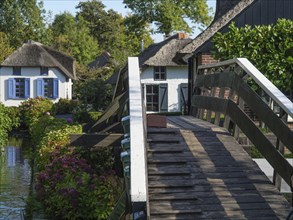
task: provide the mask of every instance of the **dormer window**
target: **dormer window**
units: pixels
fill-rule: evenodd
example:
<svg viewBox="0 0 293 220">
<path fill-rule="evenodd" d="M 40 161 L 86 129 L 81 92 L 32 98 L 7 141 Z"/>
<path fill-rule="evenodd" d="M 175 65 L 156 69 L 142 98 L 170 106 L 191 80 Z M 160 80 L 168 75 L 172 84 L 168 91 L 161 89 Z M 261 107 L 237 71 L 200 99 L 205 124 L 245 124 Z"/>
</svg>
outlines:
<svg viewBox="0 0 293 220">
<path fill-rule="evenodd" d="M 13 75 L 21 75 L 21 67 L 13 67 Z"/>
<path fill-rule="evenodd" d="M 40 67 L 40 75 L 46 75 L 47 77 L 48 73 L 48 67 Z"/>
<path fill-rule="evenodd" d="M 156 66 L 158 67 L 154 67 L 154 80 L 166 80 L 166 67 L 164 66 Z"/>
</svg>

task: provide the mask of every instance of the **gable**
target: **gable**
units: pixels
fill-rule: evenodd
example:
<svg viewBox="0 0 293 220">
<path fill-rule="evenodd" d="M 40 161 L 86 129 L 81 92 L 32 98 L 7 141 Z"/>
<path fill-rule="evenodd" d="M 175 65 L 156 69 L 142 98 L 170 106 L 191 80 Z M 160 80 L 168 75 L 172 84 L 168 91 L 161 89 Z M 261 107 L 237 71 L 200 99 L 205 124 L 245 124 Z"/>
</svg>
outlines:
<svg viewBox="0 0 293 220">
<path fill-rule="evenodd" d="M 24 44 L 10 55 L 9 57 L 4 60 L 1 66 L 14 67 L 51 67 L 58 68 L 63 74 L 72 79 L 75 79 L 74 59 L 68 56 L 53 49 L 36 42 L 30 42 Z"/>
</svg>

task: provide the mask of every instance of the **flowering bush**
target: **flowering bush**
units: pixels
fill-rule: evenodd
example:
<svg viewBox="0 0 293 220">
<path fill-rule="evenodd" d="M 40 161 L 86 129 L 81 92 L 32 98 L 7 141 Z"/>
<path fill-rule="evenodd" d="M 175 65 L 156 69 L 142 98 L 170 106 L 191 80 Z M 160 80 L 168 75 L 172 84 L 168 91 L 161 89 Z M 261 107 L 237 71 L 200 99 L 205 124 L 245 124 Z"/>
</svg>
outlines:
<svg viewBox="0 0 293 220">
<path fill-rule="evenodd" d="M 31 98 L 25 101 L 23 101 L 19 107 L 22 119 L 22 123 L 30 129 L 31 129 L 32 125 L 42 116 L 47 113 L 48 114 L 52 114 L 52 110 L 53 104 L 49 99 L 40 97 L 35 97 L 37 98 Z"/>
<path fill-rule="evenodd" d="M 77 134 L 82 133 L 82 129 L 81 125 L 75 124 L 64 119 L 55 118 L 49 115 L 44 115 L 35 123 L 33 125 L 31 130 L 32 140 L 36 147 L 37 154 L 35 155 L 37 165 L 39 169 L 43 169 L 46 164 L 50 163 L 51 157 L 50 159 L 51 154 L 56 148 L 58 146 L 62 148 L 67 148 L 70 141 L 70 134 Z"/>
<path fill-rule="evenodd" d="M 115 195 L 116 195 L 115 191 L 119 188 L 118 182 L 113 179 L 115 177 L 109 173 L 99 176 L 95 174 L 94 170 L 87 163 L 85 159 L 82 159 L 72 154 L 61 155 L 58 147 L 52 154 L 53 161 L 46 166 L 44 170 L 37 175 L 36 187 L 37 197 L 44 205 L 46 213 L 56 219 L 68 219 L 72 220 L 79 219 L 106 219 L 112 210 L 116 200 Z"/>
</svg>

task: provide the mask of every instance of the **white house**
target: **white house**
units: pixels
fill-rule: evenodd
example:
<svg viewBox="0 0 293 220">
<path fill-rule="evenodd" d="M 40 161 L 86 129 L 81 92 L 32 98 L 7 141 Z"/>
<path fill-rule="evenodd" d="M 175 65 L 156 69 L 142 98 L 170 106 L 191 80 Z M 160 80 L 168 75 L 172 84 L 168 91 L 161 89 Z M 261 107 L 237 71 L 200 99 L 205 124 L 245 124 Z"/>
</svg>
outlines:
<svg viewBox="0 0 293 220">
<path fill-rule="evenodd" d="M 187 38 L 187 35 L 183 33 L 179 33 L 170 37 L 159 43 L 153 44 L 143 51 L 139 56 L 139 63 L 141 71 L 141 82 L 143 89 L 143 94 L 146 106 L 146 110 L 148 113 L 153 112 L 182 112 L 186 106 L 188 98 L 188 69 L 187 62 L 181 61 L 180 63 L 174 60 L 175 54 L 187 44 L 191 42 L 191 39 Z"/>
<path fill-rule="evenodd" d="M 0 101 L 6 106 L 18 106 L 21 102 L 30 98 L 34 98 L 39 96 L 48 98 L 54 102 L 56 102 L 61 98 L 72 99 L 72 80 L 76 78 L 74 63 L 74 59 L 49 47 L 33 41 L 24 44 L 8 57 L 4 61 L 0 66 Z"/>
</svg>

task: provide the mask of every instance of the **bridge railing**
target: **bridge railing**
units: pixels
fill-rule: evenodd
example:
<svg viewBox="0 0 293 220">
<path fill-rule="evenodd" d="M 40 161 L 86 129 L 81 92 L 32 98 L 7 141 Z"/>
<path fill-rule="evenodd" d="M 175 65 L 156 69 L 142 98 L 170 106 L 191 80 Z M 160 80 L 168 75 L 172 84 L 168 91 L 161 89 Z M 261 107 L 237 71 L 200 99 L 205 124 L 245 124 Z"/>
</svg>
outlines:
<svg viewBox="0 0 293 220">
<path fill-rule="evenodd" d="M 279 175 L 291 186 L 292 167 L 287 161 L 284 156 L 284 145 L 289 151 L 293 152 L 293 133 L 287 125 L 286 121 L 289 115 L 293 119 L 293 103 L 245 58 L 238 58 L 214 64 L 199 66 L 197 73 L 194 78 L 192 99 L 191 114 L 208 121 L 213 122 L 218 125 L 222 125 L 232 132 L 237 139 L 241 130 L 246 136 L 267 160 L 275 170 L 274 182 L 280 188 L 280 181 Z M 262 131 L 267 129 L 276 136 L 277 140 L 275 144 L 270 141 Z M 262 95 L 258 95 L 250 85 L 254 85 Z M 264 129 L 260 129 L 260 126 L 265 124 Z"/>
<path fill-rule="evenodd" d="M 140 80 L 140 73 L 138 59 L 137 57 L 128 57 L 128 67 L 129 89 L 129 99 L 130 135 L 130 194 L 132 206 L 133 219 L 147 219 L 148 211 L 147 212 L 148 202 L 147 160 L 146 156 L 147 154 L 146 149 L 146 117 L 144 103 L 142 99 L 142 94 Z"/>
</svg>

